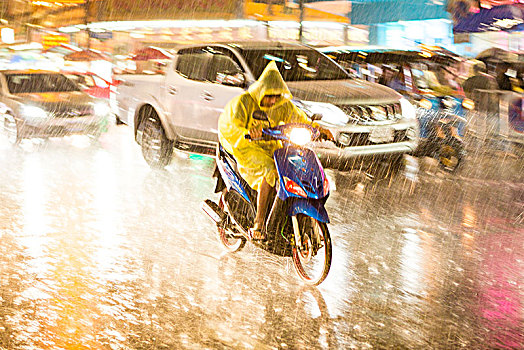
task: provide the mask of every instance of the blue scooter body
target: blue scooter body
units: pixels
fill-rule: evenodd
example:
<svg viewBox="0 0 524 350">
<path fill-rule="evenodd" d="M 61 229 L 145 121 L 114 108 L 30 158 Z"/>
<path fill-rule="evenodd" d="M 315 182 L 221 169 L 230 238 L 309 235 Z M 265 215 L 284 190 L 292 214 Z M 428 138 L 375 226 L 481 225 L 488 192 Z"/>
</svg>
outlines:
<svg viewBox="0 0 524 350">
<path fill-rule="evenodd" d="M 432 104 L 432 108 L 429 110 L 419 110 L 418 117 L 420 128 L 420 137 L 423 139 L 430 137 L 433 129 L 432 124 L 448 114 L 455 115 L 461 118 L 467 119 L 467 110 L 462 105 L 464 98 L 455 96 L 446 96 L 442 97 L 436 96 L 428 96 L 424 95 L 424 99 L 428 100 Z M 460 121 L 456 123 L 458 134 L 462 137 L 464 137 L 466 129 L 466 122 Z M 455 105 L 451 108 L 447 109 L 442 106 L 442 100 L 446 98 L 454 101 Z"/>
<path fill-rule="evenodd" d="M 233 190 L 237 191 L 247 202 L 251 203 L 249 196 L 245 188 L 245 181 L 242 180 L 239 173 L 235 170 L 236 166 L 234 164 L 230 164 L 231 160 L 229 160 L 220 156 L 220 151 L 226 152 L 225 151 L 220 144 L 219 147 L 220 150 L 217 156 L 217 166 L 226 187 L 228 191 Z"/>
<path fill-rule="evenodd" d="M 329 220 L 328 215 L 324 207 L 325 200 L 329 194 L 329 187 L 322 167 L 315 153 L 311 149 L 289 146 L 275 151 L 274 155 L 277 171 L 279 175 L 280 185 L 277 191 L 278 197 L 284 201 L 290 198 L 294 198 L 289 208 L 288 214 L 292 216 L 301 213 L 328 224 Z M 304 190 L 306 196 L 301 196 L 288 190 L 287 184 L 290 180 L 299 186 Z"/>
<path fill-rule="evenodd" d="M 274 158 L 279 179 L 279 187 L 276 194 L 282 201 L 291 200 L 288 209 L 288 214 L 293 216 L 301 213 L 311 217 L 321 222 L 328 223 L 329 219 L 324 203 L 329 195 L 329 186 L 321 164 L 317 156 L 312 150 L 289 143 L 284 129 L 299 126 L 311 127 L 306 125 L 287 124 L 282 126 L 263 130 L 264 134 L 272 139 L 284 141 L 284 147 L 274 152 Z M 237 191 L 248 203 L 253 204 L 248 193 L 250 191 L 247 184 L 236 170 L 236 164 L 230 164 L 231 160 L 226 157 L 221 157 L 219 152 L 217 162 L 218 168 L 227 189 Z M 289 187 L 290 181 L 302 189 L 301 195 L 291 191 Z"/>
</svg>

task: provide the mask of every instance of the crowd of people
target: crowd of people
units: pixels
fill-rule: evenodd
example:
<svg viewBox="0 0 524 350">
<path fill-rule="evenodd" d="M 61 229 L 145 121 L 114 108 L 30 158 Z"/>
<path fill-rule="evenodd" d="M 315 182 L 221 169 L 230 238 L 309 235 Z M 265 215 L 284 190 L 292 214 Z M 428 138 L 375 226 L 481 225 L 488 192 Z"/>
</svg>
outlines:
<svg viewBox="0 0 524 350">
<path fill-rule="evenodd" d="M 490 64 L 490 71 L 485 62 L 478 60 L 472 60 L 467 62 L 470 68 L 460 70 L 457 65 L 440 65 L 437 69 L 433 70 L 434 76 L 434 83 L 432 84 L 431 79 L 425 78 L 429 83 L 428 87 L 435 91 L 447 94 L 459 93 L 470 97 L 477 90 L 493 90 L 512 91 L 521 93 L 524 92 L 524 69 L 520 69 L 519 66 L 506 62 L 502 62 L 495 64 Z M 402 91 L 406 89 L 406 77 L 403 69 L 388 66 L 384 66 L 380 77 L 378 83 L 389 86 L 397 91 Z"/>
</svg>

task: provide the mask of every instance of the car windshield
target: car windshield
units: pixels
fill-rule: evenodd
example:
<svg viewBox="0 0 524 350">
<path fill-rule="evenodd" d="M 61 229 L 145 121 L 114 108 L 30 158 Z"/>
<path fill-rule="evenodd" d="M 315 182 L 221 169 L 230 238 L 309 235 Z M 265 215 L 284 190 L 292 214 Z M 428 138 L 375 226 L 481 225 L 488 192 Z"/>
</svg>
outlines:
<svg viewBox="0 0 524 350">
<path fill-rule="evenodd" d="M 90 88 L 96 86 L 96 84 L 92 76 L 80 74 L 66 74 L 67 78 L 68 78 L 76 83 L 86 87 L 86 88 Z"/>
<path fill-rule="evenodd" d="M 79 86 L 61 74 L 53 73 L 43 73 L 29 74 L 15 73 L 5 75 L 9 92 L 13 94 L 24 93 L 60 92 L 80 91 Z"/>
<path fill-rule="evenodd" d="M 337 80 L 352 78 L 346 72 L 329 59 L 315 50 L 311 49 L 244 49 L 242 53 L 255 77 L 257 79 L 270 61 L 275 61 L 285 81 Z"/>
</svg>

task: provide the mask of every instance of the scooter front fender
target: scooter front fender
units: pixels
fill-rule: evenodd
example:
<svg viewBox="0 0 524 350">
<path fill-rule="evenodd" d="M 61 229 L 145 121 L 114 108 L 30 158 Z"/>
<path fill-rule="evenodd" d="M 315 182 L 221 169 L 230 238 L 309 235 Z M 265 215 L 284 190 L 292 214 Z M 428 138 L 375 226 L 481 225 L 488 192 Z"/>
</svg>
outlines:
<svg viewBox="0 0 524 350">
<path fill-rule="evenodd" d="M 311 217 L 321 222 L 325 223 L 329 223 L 329 218 L 326 210 L 324 206 L 325 200 L 322 199 L 318 200 L 307 199 L 297 198 L 293 198 L 292 203 L 288 210 L 288 214 L 292 216 L 299 214 L 303 214 Z"/>
</svg>

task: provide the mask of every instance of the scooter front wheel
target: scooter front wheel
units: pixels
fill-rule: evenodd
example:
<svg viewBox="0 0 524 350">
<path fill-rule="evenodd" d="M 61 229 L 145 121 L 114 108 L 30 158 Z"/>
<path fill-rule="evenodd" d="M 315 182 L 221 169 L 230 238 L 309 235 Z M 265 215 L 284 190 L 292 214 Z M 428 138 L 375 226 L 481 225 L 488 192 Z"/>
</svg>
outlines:
<svg viewBox="0 0 524 350">
<path fill-rule="evenodd" d="M 300 214 L 292 218 L 293 222 L 294 237 L 300 237 L 301 243 L 295 242 L 293 249 L 293 260 L 296 271 L 301 279 L 309 285 L 318 285 L 324 281 L 327 276 L 330 269 L 332 258 L 332 247 L 330 235 L 326 224 L 310 217 Z"/>
<path fill-rule="evenodd" d="M 462 160 L 461 149 L 455 145 L 449 144 L 445 144 L 441 146 L 438 156 L 439 162 L 442 169 L 449 172 L 455 172 L 458 168 Z"/>
<path fill-rule="evenodd" d="M 230 252 L 235 252 L 241 250 L 245 246 L 246 240 L 245 238 L 241 237 L 240 238 L 233 236 L 233 232 L 227 228 L 227 225 L 221 225 L 217 227 L 218 233 L 218 239 L 221 244 Z M 221 209 L 227 212 L 227 207 L 225 203 L 224 193 L 222 193 L 218 204 Z"/>
</svg>

